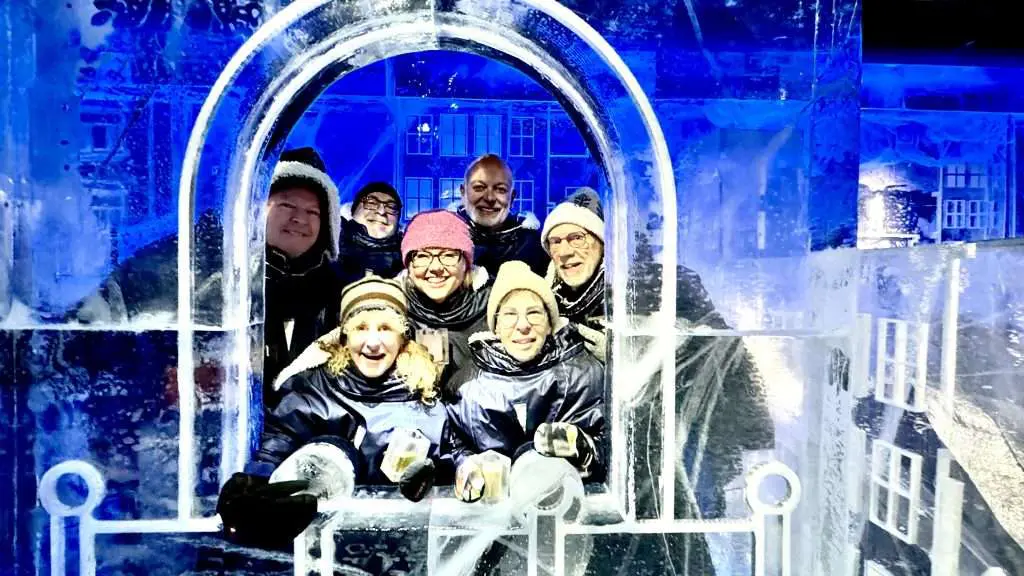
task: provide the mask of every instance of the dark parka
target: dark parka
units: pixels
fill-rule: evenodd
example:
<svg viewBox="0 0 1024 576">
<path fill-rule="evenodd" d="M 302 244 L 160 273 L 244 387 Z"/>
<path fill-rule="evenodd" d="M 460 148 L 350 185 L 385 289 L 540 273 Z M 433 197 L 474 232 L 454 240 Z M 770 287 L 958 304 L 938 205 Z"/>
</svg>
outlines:
<svg viewBox="0 0 1024 576">
<path fill-rule="evenodd" d="M 444 336 L 448 343 L 448 362 L 442 371 L 440 379 L 442 390 L 447 401 L 452 395 L 453 377 L 460 369 L 472 364 L 472 355 L 469 343 L 469 339 L 472 335 L 486 330 L 486 308 L 493 283 L 492 278 L 484 268 L 474 267 L 472 274 L 472 284 L 453 293 L 445 302 L 437 303 L 431 300 L 418 290 L 404 273 L 400 279 L 409 302 L 408 319 L 417 333 L 421 334 L 425 331 L 436 331 Z"/>
<path fill-rule="evenodd" d="M 598 448 L 598 462 L 602 461 L 602 447 L 605 434 L 605 390 L 604 367 L 585 349 L 583 341 L 572 326 L 565 326 L 547 339 L 538 357 L 522 365 L 507 353 L 493 334 L 485 333 L 473 337 L 470 342 L 474 363 L 461 370 L 453 379 L 458 398 L 448 407 L 454 438 L 453 458 L 457 467 L 470 455 L 493 450 L 512 458 L 531 443 L 539 424 L 561 422 L 574 424 L 591 437 Z"/>
<path fill-rule="evenodd" d="M 360 279 L 369 271 L 383 278 L 395 278 L 403 269 L 400 247 L 403 235 L 397 226 L 393 234 L 387 238 L 379 239 L 371 237 L 365 226 L 346 213 L 351 207 L 342 208 L 341 231 L 339 246 L 340 254 L 339 258 L 345 278 L 353 280 Z"/>
<path fill-rule="evenodd" d="M 337 326 L 342 285 L 342 280 L 336 267 L 325 252 L 312 250 L 296 259 L 290 259 L 280 251 L 268 245 L 266 251 L 265 283 L 264 368 L 264 401 L 267 408 L 273 408 L 280 396 L 270 385 L 284 369 L 318 338 Z M 286 329 L 290 325 L 290 339 Z"/>
<path fill-rule="evenodd" d="M 474 264 L 485 268 L 491 276 L 495 277 L 501 265 L 508 261 L 517 260 L 525 262 L 535 274 L 543 277 L 547 270 L 550 258 L 541 246 L 539 224 L 534 214 L 519 215 L 509 214 L 505 222 L 495 228 L 483 228 L 474 223 L 470 218 L 464 207 L 458 207 L 455 212 L 468 224 L 474 247 Z"/>
<path fill-rule="evenodd" d="M 344 281 L 338 260 L 341 213 L 338 191 L 318 154 L 311 147 L 283 152 L 275 169 L 270 194 L 271 200 L 275 192 L 291 188 L 305 188 L 317 196 L 321 210 L 320 233 L 313 246 L 303 254 L 292 259 L 267 244 L 265 273 L 264 380 L 264 406 L 272 410 L 279 398 L 270 384 L 301 353 L 318 338 L 337 326 L 339 298 Z"/>
<path fill-rule="evenodd" d="M 304 354 L 283 375 L 278 405 L 267 415 L 259 448 L 246 471 L 255 475 L 268 475 L 286 458 L 314 438 L 328 436 L 349 442 L 355 449 L 356 485 L 389 485 L 393 483 L 379 470 L 391 435 L 396 428 L 418 429 L 431 443 L 429 456 L 439 468 L 438 481 L 450 480 L 451 471 L 450 458 L 442 452 L 442 441 L 446 435 L 447 419 L 443 405 L 435 401 L 425 402 L 391 371 L 379 378 L 369 380 L 350 366 L 334 375 L 326 363 L 329 354 Z"/>
</svg>

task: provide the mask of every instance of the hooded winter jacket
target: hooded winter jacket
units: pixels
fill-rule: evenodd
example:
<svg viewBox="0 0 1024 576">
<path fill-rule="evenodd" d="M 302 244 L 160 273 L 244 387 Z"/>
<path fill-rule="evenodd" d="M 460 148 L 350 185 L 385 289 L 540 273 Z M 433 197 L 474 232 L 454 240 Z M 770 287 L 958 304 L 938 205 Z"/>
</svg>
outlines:
<svg viewBox="0 0 1024 576">
<path fill-rule="evenodd" d="M 474 267 L 471 287 L 461 288 L 440 304 L 432 301 L 416 288 L 403 272 L 401 281 L 409 302 L 408 318 L 417 334 L 427 330 L 438 331 L 445 337 L 448 343 L 448 361 L 442 372 L 440 381 L 445 400 L 451 398 L 453 377 L 460 369 L 472 363 L 469 339 L 472 335 L 487 329 L 486 320 L 486 312 L 488 300 L 493 282 L 485 268 Z"/>
<path fill-rule="evenodd" d="M 426 404 L 391 371 L 379 378 L 367 379 L 350 366 L 333 376 L 324 363 L 300 371 L 283 382 L 280 389 L 281 399 L 277 406 L 267 415 L 259 449 L 246 471 L 258 475 L 268 475 L 285 459 L 314 438 L 325 436 L 340 438 L 351 443 L 359 454 L 355 463 L 357 485 L 392 485 L 380 469 L 391 435 L 397 428 L 418 429 L 431 443 L 429 456 L 438 468 L 438 482 L 449 480 L 451 472 L 450 459 L 441 452 L 442 441 L 446 434 L 447 420 L 445 408 L 439 403 Z"/>
<path fill-rule="evenodd" d="M 337 326 L 338 321 L 342 280 L 334 262 L 330 261 L 326 253 L 311 250 L 298 258 L 290 259 L 282 252 L 268 245 L 266 249 L 265 281 L 264 370 L 264 405 L 272 409 L 280 397 L 270 385 L 282 370 L 297 358 L 299 354 L 317 339 Z"/>
<path fill-rule="evenodd" d="M 511 458 L 523 447 L 532 441 L 539 424 L 558 422 L 574 424 L 592 438 L 598 449 L 597 463 L 603 462 L 606 393 L 603 366 L 585 350 L 583 341 L 571 326 L 565 326 L 548 337 L 537 359 L 522 365 L 507 353 L 493 334 L 483 333 L 470 338 L 470 345 L 474 362 L 455 375 L 453 383 L 457 390 L 456 400 L 448 408 L 453 435 L 453 456 L 456 467 L 471 455 L 493 450 Z"/>
<path fill-rule="evenodd" d="M 460 207 L 455 211 L 469 226 L 474 246 L 474 264 L 485 268 L 492 277 L 496 276 L 499 268 L 503 263 L 514 260 L 523 261 L 537 274 L 543 277 L 551 259 L 541 246 L 539 223 L 533 214 L 519 215 L 509 214 L 504 223 L 495 228 L 480 227 L 472 221 L 464 207 Z"/>
<path fill-rule="evenodd" d="M 403 234 L 397 227 L 391 236 L 381 239 L 371 237 L 365 226 L 354 219 L 345 211 L 350 211 L 350 204 L 342 208 L 341 233 L 339 244 L 340 253 L 339 260 L 346 279 L 360 279 L 369 271 L 383 278 L 393 278 L 403 270 L 400 248 Z"/>
</svg>

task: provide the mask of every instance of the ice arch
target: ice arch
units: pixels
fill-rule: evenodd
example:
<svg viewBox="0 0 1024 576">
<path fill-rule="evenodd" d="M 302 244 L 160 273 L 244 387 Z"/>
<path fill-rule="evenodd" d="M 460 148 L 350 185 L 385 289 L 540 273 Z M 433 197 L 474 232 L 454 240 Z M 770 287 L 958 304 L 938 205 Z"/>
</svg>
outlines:
<svg viewBox="0 0 1024 576">
<path fill-rule="evenodd" d="M 620 393 L 628 381 L 643 378 L 632 367 L 643 351 L 652 370 L 661 367 L 665 430 L 674 430 L 674 354 L 676 234 L 676 198 L 673 171 L 661 128 L 640 83 L 609 44 L 574 12 L 552 0 L 463 1 L 441 0 L 299 0 L 279 12 L 246 41 L 221 73 L 199 113 L 188 144 L 179 187 L 178 270 L 190 269 L 195 255 L 193 232 L 198 199 L 224 209 L 223 307 L 218 328 L 232 334 L 231 354 L 238 372 L 229 377 L 225 401 L 231 423 L 226 421 L 221 473 L 241 467 L 250 440 L 248 363 L 254 343 L 258 351 L 262 336 L 249 332 L 251 304 L 263 300 L 259 276 L 252 273 L 264 246 L 261 213 L 274 151 L 295 110 L 346 73 L 389 57 L 426 50 L 467 51 L 498 59 L 530 75 L 554 94 L 575 121 L 593 155 L 603 167 L 612 192 L 607 210 L 609 267 L 613 280 L 612 316 L 615 330 L 612 387 L 614 398 L 610 414 L 613 460 L 609 484 L 611 496 L 625 504 L 628 472 L 621 459 L 627 450 Z M 193 352 L 196 311 L 191 297 L 195 281 L 192 274 L 178 274 L 179 337 L 178 382 L 181 413 L 179 472 L 179 517 L 191 518 L 195 469 Z M 642 224 L 650 211 L 665 218 L 660 240 L 661 277 L 660 312 L 643 322 L 632 320 L 630 230 Z M 670 447 L 665 447 L 661 471 L 666 517 L 670 518 L 675 469 Z M 639 338 L 661 334 L 666 345 L 641 343 Z M 235 142 L 234 146 L 213 150 L 207 141 Z"/>
</svg>

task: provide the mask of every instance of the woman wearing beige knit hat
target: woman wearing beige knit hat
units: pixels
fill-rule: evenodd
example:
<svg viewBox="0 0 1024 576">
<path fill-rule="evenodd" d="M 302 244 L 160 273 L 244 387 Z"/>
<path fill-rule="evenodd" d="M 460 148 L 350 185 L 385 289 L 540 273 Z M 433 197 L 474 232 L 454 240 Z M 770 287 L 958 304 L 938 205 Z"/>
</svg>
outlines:
<svg viewBox="0 0 1024 576">
<path fill-rule="evenodd" d="M 403 495 L 412 500 L 422 499 L 438 477 L 450 482 L 452 466 L 446 449 L 442 454 L 442 443 L 448 435 L 446 410 L 437 400 L 437 369 L 426 349 L 410 339 L 407 314 L 408 303 L 400 283 L 370 275 L 348 286 L 341 295 L 340 327 L 311 345 L 274 381 L 282 396 L 278 405 L 267 415 L 258 451 L 244 474 L 236 474 L 223 488 L 217 510 L 233 534 L 250 532 L 253 539 L 259 540 L 261 527 L 248 524 L 251 509 L 279 505 L 283 514 L 292 511 L 287 497 L 267 503 L 265 492 L 268 477 L 286 458 L 310 443 L 325 443 L 340 449 L 350 463 L 355 485 L 399 485 Z M 412 465 L 398 467 L 388 464 L 389 443 L 395 434 L 422 439 L 430 446 Z M 308 513 L 311 504 L 307 501 L 301 509 Z"/>
<path fill-rule="evenodd" d="M 476 335 L 470 341 L 474 363 L 454 376 L 457 398 L 449 407 L 451 426 L 458 432 L 453 455 L 457 468 L 455 489 L 457 497 L 465 501 L 476 501 L 488 488 L 479 454 L 492 450 L 513 459 L 533 449 L 545 456 L 566 458 L 584 475 L 590 475 L 600 468 L 598 450 L 604 430 L 605 397 L 603 367 L 586 349 L 576 330 L 561 318 L 548 282 L 534 273 L 523 262 L 511 261 L 500 268 L 488 301 L 487 320 L 490 331 Z"/>
</svg>

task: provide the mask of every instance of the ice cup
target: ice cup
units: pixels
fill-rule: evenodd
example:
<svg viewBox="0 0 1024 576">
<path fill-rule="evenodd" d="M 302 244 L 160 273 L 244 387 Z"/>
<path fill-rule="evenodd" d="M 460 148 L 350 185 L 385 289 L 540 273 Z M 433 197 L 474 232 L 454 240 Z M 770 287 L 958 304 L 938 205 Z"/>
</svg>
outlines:
<svg viewBox="0 0 1024 576">
<path fill-rule="evenodd" d="M 391 482 L 398 483 L 406 469 L 413 463 L 428 458 L 430 442 L 420 431 L 398 428 L 392 432 L 380 469 Z"/>
<path fill-rule="evenodd" d="M 485 503 L 495 503 L 505 500 L 508 496 L 508 482 L 511 466 L 511 459 L 493 450 L 489 450 L 475 457 L 479 466 L 485 483 L 481 501 Z"/>
</svg>

